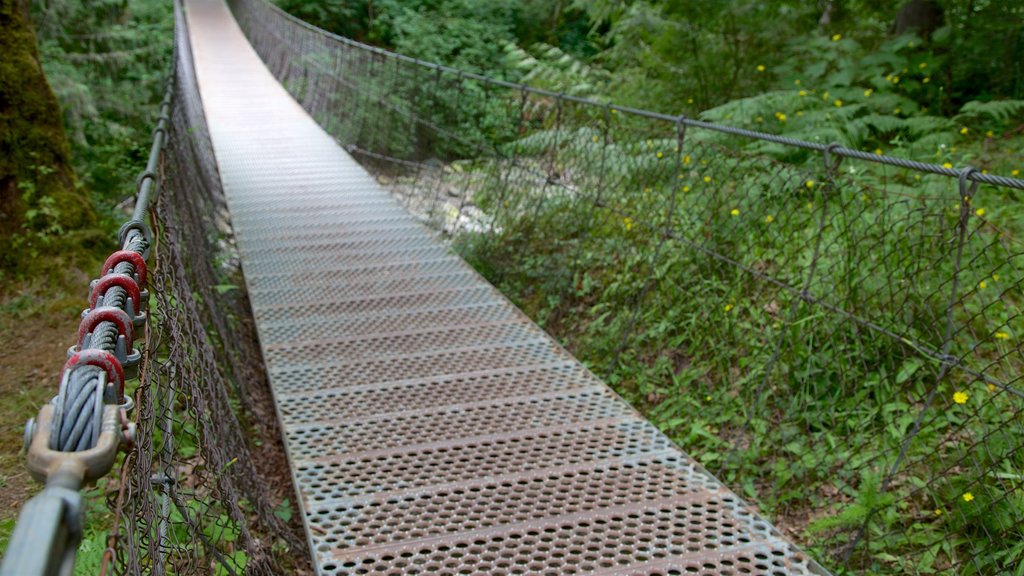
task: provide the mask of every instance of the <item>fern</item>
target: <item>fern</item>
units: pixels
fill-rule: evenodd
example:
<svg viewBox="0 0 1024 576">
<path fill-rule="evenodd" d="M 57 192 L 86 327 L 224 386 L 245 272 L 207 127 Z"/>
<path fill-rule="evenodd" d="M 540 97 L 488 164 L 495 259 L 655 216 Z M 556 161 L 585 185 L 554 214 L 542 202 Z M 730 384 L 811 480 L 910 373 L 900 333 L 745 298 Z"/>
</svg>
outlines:
<svg viewBox="0 0 1024 576">
<path fill-rule="evenodd" d="M 911 135 L 915 138 L 934 133 L 953 130 L 956 124 L 948 119 L 934 116 L 918 116 L 906 119 L 905 123 Z"/>
<path fill-rule="evenodd" d="M 962 107 L 959 114 L 955 118 L 956 121 L 978 118 L 982 116 L 988 116 L 996 120 L 1005 122 L 1018 115 L 1024 113 L 1024 100 L 994 100 L 987 102 L 973 101 L 969 102 Z"/>
</svg>

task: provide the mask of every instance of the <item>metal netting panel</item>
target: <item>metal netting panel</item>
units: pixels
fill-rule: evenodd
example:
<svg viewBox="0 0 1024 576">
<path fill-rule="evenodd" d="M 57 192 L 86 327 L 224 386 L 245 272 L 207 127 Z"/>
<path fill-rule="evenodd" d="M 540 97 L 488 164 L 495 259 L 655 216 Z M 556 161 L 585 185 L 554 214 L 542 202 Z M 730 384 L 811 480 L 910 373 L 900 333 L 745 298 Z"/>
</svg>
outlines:
<svg viewBox="0 0 1024 576">
<path fill-rule="evenodd" d="M 139 441 L 126 458 L 118 487 L 110 501 L 116 523 L 113 544 L 117 574 L 279 574 L 282 551 L 306 548 L 300 536 L 275 513 L 284 498 L 291 498 L 287 475 L 272 482 L 265 459 L 279 433 L 273 422 L 273 409 L 245 295 L 239 290 L 219 290 L 232 279 L 231 263 L 218 265 L 233 254 L 230 221 L 223 198 L 216 161 L 209 140 L 192 60 L 188 31 L 181 6 L 176 4 L 176 76 L 171 121 L 160 172 L 160 189 L 153 215 L 155 237 L 151 289 L 154 300 L 140 385 L 134 393 Z M 286 563 L 302 566 L 300 555 Z M 260 439 L 271 443 L 261 448 Z"/>
</svg>

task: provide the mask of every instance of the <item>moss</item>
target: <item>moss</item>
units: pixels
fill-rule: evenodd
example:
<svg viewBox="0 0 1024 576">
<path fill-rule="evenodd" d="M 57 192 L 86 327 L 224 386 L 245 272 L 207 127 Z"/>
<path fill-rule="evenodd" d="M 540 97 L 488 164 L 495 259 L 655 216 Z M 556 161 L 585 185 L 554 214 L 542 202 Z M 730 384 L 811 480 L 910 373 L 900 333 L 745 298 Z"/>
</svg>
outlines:
<svg viewBox="0 0 1024 576">
<path fill-rule="evenodd" d="M 69 148 L 59 106 L 40 64 L 35 34 L 30 25 L 24 5 L 19 0 L 0 0 L 0 91 L 0 267 L 11 267 L 23 264 L 37 255 L 58 247 L 67 238 L 66 233 L 94 224 L 96 218 L 86 192 L 77 185 L 71 165 Z"/>
</svg>

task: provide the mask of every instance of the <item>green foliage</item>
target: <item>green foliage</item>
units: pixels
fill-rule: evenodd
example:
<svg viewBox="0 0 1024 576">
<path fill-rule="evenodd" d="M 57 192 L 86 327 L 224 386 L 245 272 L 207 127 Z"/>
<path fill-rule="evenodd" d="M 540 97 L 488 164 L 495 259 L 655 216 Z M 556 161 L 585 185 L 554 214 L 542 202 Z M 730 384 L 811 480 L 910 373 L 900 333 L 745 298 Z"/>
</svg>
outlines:
<svg viewBox="0 0 1024 576">
<path fill-rule="evenodd" d="M 116 206 L 135 195 L 134 178 L 145 164 L 151 142 L 151 130 L 169 69 L 173 37 L 172 4 L 156 0 L 57 0 L 31 3 L 32 17 L 37 30 L 43 68 L 61 105 L 76 170 L 86 187 L 91 190 L 96 210 L 111 217 L 106 228 L 114 230 L 124 215 Z"/>
</svg>

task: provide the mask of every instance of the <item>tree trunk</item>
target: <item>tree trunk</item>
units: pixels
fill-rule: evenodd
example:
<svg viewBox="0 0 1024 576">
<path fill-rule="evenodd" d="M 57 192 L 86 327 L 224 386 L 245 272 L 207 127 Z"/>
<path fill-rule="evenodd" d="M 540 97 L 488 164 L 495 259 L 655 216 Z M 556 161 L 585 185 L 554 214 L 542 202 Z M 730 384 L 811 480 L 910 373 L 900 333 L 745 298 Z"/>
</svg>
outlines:
<svg viewBox="0 0 1024 576">
<path fill-rule="evenodd" d="M 889 32 L 897 35 L 909 32 L 913 32 L 925 39 L 930 39 L 932 33 L 944 25 L 944 11 L 940 3 L 934 0 L 911 0 L 902 6 Z"/>
<path fill-rule="evenodd" d="M 29 23 L 27 8 L 20 0 L 0 0 L 0 130 L 0 264 L 9 266 L 20 261 L 26 252 L 40 252 L 48 243 L 60 240 L 64 232 L 92 223 L 96 219 L 86 192 L 76 186 L 61 111 L 40 64 L 35 34 Z"/>
</svg>

